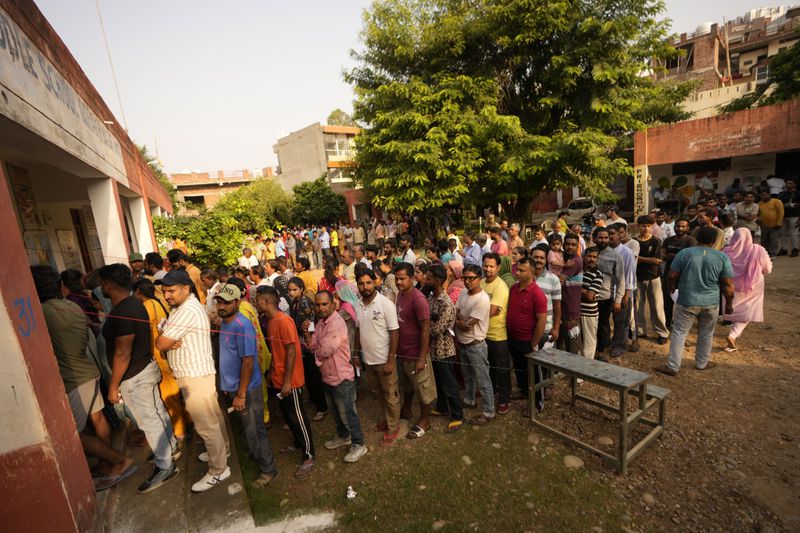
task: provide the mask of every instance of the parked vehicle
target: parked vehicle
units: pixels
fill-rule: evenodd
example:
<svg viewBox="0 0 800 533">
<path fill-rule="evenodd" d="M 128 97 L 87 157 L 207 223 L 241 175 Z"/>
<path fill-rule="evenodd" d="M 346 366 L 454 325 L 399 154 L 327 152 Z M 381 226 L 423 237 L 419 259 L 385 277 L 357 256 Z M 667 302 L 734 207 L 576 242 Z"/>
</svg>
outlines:
<svg viewBox="0 0 800 533">
<path fill-rule="evenodd" d="M 589 197 L 579 197 L 571 200 L 566 209 L 567 213 L 567 222 L 571 224 L 580 223 L 585 220 L 586 215 L 593 215 L 597 210 L 597 206 L 594 202 L 593 198 Z"/>
</svg>

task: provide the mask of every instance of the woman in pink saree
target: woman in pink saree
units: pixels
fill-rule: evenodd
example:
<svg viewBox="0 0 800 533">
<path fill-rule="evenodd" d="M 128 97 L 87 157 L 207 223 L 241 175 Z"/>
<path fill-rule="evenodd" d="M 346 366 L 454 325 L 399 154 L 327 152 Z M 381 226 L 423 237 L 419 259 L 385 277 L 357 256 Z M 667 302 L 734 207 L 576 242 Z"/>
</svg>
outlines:
<svg viewBox="0 0 800 533">
<path fill-rule="evenodd" d="M 753 243 L 751 232 L 745 228 L 739 228 L 734 233 L 728 245 L 723 250 L 729 257 L 733 266 L 734 278 L 734 312 L 730 315 L 724 314 L 722 319 L 734 322 L 728 335 L 726 351 L 733 352 L 737 349 L 736 340 L 743 332 L 749 322 L 763 322 L 763 305 L 765 282 L 764 275 L 772 272 L 772 262 L 766 250 L 761 246 Z"/>
</svg>

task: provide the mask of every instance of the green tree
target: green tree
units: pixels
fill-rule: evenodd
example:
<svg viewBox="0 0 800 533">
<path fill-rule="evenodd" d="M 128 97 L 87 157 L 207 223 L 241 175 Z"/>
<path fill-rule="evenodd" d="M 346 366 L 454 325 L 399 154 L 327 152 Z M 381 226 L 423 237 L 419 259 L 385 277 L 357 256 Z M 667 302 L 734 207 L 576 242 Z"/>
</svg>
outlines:
<svg viewBox="0 0 800 533">
<path fill-rule="evenodd" d="M 292 210 L 292 220 L 298 224 L 328 224 L 344 217 L 347 211 L 346 203 L 343 197 L 332 190 L 325 175 L 313 181 L 301 183 L 293 187 L 294 196 Z"/>
<path fill-rule="evenodd" d="M 751 108 L 772 105 L 800 97 L 800 47 L 795 44 L 775 55 L 769 64 L 769 74 L 766 82 L 757 86 L 755 90 L 736 99 L 719 108 L 722 113 L 728 113 Z"/>
<path fill-rule="evenodd" d="M 219 214 L 232 217 L 237 221 L 238 229 L 248 233 L 259 233 L 280 223 L 288 221 L 291 215 L 291 198 L 273 178 L 259 178 L 249 184 L 223 196 L 212 211 Z"/>
<path fill-rule="evenodd" d="M 177 213 L 179 208 L 179 203 L 177 193 L 177 189 L 164 172 L 157 158 L 148 152 L 146 145 L 137 145 L 140 154 L 169 195 L 173 209 L 173 212 Z"/>
<path fill-rule="evenodd" d="M 338 108 L 330 113 L 327 118 L 327 124 L 334 126 L 355 126 L 357 125 L 350 114 Z"/>
<path fill-rule="evenodd" d="M 234 265 L 241 252 L 241 246 L 245 239 L 245 235 L 239 230 L 239 224 L 236 218 L 230 215 L 218 212 L 213 209 L 201 216 L 153 217 L 153 223 L 158 239 L 170 240 L 179 238 L 186 242 L 189 254 L 195 264 L 208 267 L 213 267 L 221 265 Z"/>
<path fill-rule="evenodd" d="M 667 41 L 667 23 L 656 19 L 665 7 L 660 0 L 563 0 L 555 3 L 530 0 L 377 0 L 365 14 L 362 51 L 352 52 L 358 64 L 344 75 L 355 89 L 354 118 L 368 126 L 357 140 L 358 177 L 378 205 L 422 213 L 468 198 L 484 202 L 507 201 L 525 209 L 534 195 L 543 190 L 580 186 L 584 193 L 601 198 L 611 196 L 607 183 L 633 172 L 626 151 L 631 133 L 650 124 L 686 118 L 678 107 L 686 91 L 686 87 L 658 87 L 652 78 L 642 75 L 651 60 L 666 58 L 676 53 Z"/>
</svg>

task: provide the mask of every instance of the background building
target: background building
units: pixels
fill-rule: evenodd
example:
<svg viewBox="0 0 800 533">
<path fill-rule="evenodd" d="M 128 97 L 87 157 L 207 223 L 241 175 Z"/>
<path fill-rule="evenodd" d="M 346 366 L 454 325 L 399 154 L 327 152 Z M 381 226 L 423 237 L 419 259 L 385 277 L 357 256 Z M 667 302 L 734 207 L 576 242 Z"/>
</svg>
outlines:
<svg viewBox="0 0 800 533">
<path fill-rule="evenodd" d="M 315 123 L 278 140 L 272 149 L 279 159 L 278 181 L 286 191 L 291 192 L 294 186 L 304 182 L 314 181 L 321 176 L 326 176 L 333 190 L 344 196 L 347 203 L 349 217 L 353 220 L 369 218 L 371 214 L 369 205 L 362 191 L 354 188 L 353 176 L 354 138 L 361 132 L 361 128 L 350 126 L 324 126 L 319 123 Z"/>
<path fill-rule="evenodd" d="M 3 267 L 0 271 L 0 341 L 3 370 L 0 374 L 0 495 L 0 531 L 92 531 L 97 522 L 97 502 L 93 483 L 81 446 L 28 265 L 46 263 L 57 269 L 76 268 L 86 272 L 108 263 L 127 262 L 130 251 L 145 253 L 157 249 L 150 216 L 171 212 L 171 200 L 134 145 L 57 34 L 31 0 L 0 0 L 0 215 Z"/>
<path fill-rule="evenodd" d="M 666 81 L 698 80 L 699 87 L 684 103 L 685 110 L 694 113 L 693 119 L 717 115 L 719 107 L 756 89 L 758 85 L 767 81 L 771 58 L 800 40 L 800 6 L 753 9 L 737 19 L 720 24 L 706 23 L 699 25 L 694 33 L 681 35 L 672 44 L 683 51 L 683 57 L 675 58 L 663 66 L 667 71 L 657 75 L 658 79 Z"/>
<path fill-rule="evenodd" d="M 189 172 L 169 174 L 169 179 L 176 187 L 179 201 L 193 204 L 198 206 L 203 205 L 208 208 L 214 207 L 223 195 L 230 193 L 260 177 L 270 177 L 275 174 L 270 166 L 261 169 L 251 170 L 246 169 L 228 172 L 220 170 L 215 173 L 203 172 Z M 182 207 L 182 214 L 192 210 Z"/>
</svg>

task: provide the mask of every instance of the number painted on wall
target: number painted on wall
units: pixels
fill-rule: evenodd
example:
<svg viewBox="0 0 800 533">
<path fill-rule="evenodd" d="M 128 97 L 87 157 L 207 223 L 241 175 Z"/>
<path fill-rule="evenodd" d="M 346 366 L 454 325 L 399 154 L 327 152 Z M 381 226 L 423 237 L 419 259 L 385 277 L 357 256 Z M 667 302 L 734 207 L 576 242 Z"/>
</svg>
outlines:
<svg viewBox="0 0 800 533">
<path fill-rule="evenodd" d="M 36 328 L 36 321 L 31 306 L 30 297 L 23 298 L 18 298 L 14 300 L 14 305 L 18 312 L 18 325 L 17 323 L 18 332 L 24 337 L 29 337 Z"/>
</svg>

